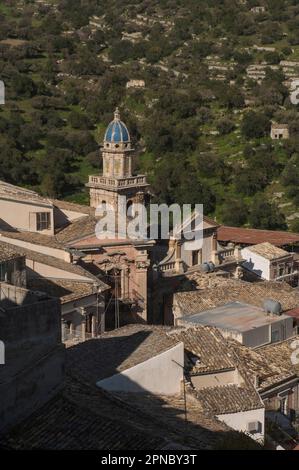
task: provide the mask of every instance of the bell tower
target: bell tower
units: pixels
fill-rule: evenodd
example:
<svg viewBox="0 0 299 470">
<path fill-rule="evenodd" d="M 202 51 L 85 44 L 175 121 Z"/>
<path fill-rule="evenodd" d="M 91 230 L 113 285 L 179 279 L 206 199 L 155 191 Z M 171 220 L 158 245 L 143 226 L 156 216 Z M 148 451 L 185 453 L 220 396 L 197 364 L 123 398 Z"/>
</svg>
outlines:
<svg viewBox="0 0 299 470">
<path fill-rule="evenodd" d="M 134 151 L 131 144 L 130 134 L 126 126 L 121 120 L 118 108 L 116 108 L 113 121 L 109 124 L 105 133 L 103 145 L 101 149 L 103 161 L 103 174 L 96 176 L 89 176 L 89 181 L 86 186 L 90 189 L 90 205 L 95 208 L 102 204 L 111 204 L 117 212 L 119 200 L 119 196 L 126 196 L 127 200 L 127 205 L 135 202 L 146 203 L 149 184 L 147 183 L 145 175 L 132 175 L 132 158 Z"/>
</svg>

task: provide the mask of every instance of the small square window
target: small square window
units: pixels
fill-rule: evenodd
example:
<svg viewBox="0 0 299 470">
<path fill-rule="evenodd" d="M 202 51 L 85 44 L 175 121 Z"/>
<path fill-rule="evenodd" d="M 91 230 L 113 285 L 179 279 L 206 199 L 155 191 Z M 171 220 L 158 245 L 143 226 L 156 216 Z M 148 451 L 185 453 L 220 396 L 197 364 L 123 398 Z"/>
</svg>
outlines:
<svg viewBox="0 0 299 470">
<path fill-rule="evenodd" d="M 36 214 L 36 221 L 37 231 L 41 231 L 50 229 L 51 223 L 51 213 L 49 212 L 42 212 Z"/>
</svg>

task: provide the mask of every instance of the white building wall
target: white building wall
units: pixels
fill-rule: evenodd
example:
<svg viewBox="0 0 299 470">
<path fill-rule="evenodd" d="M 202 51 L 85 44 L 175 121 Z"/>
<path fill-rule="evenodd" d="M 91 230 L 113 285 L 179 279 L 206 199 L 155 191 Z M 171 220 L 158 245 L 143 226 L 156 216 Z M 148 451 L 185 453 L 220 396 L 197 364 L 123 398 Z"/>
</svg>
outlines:
<svg viewBox="0 0 299 470">
<path fill-rule="evenodd" d="M 265 408 L 260 408 L 260 409 L 245 411 L 237 413 L 223 414 L 216 416 L 219 420 L 225 423 L 230 427 L 235 430 L 246 433 L 248 435 L 253 439 L 261 443 L 265 442 L 264 441 L 265 425 Z M 256 421 L 260 423 L 260 432 L 252 434 L 248 432 L 248 423 Z"/>
<path fill-rule="evenodd" d="M 62 249 L 53 248 L 48 246 L 35 244 L 18 239 L 14 238 L 10 238 L 5 236 L 0 236 L 0 241 L 2 241 L 13 245 L 31 250 L 40 253 L 58 258 L 67 262 L 71 262 L 71 257 L 70 253 Z"/>
<path fill-rule="evenodd" d="M 0 218 L 10 227 L 26 231 L 31 231 L 36 232 L 36 226 L 32 226 L 34 218 L 32 214 L 39 212 L 51 212 L 51 226 L 50 230 L 46 230 L 37 233 L 40 233 L 48 235 L 53 235 L 54 233 L 53 206 L 48 206 L 35 204 L 31 204 L 24 202 L 1 199 L 0 210 Z"/>
<path fill-rule="evenodd" d="M 270 280 L 270 261 L 263 257 L 255 253 L 254 253 L 247 248 L 245 248 L 241 250 L 241 254 L 242 258 L 246 260 L 243 264 L 244 267 L 253 272 L 259 276 L 263 279 L 268 280 Z"/>
<path fill-rule="evenodd" d="M 150 359 L 120 373 L 116 374 L 111 377 L 98 381 L 96 385 L 108 391 L 117 391 L 137 393 L 148 392 L 159 395 L 172 395 L 180 393 L 183 379 L 184 351 L 184 347 L 183 343 L 179 343 L 178 345 Z"/>
<path fill-rule="evenodd" d="M 64 225 L 75 220 L 79 219 L 83 217 L 88 217 L 87 213 L 82 213 L 69 210 L 61 209 L 55 207 L 54 212 L 55 223 L 55 227 L 59 227 Z"/>
<path fill-rule="evenodd" d="M 90 282 L 90 278 L 86 276 L 77 274 L 54 267 L 28 259 L 26 259 L 26 267 L 30 270 L 28 274 L 31 278 L 39 277 L 57 279 L 62 279 L 78 281 L 83 281 Z"/>
<path fill-rule="evenodd" d="M 199 390 L 204 388 L 211 387 L 218 387 L 221 383 L 221 386 L 225 385 L 236 384 L 238 383 L 237 378 L 236 369 L 222 372 L 207 374 L 196 375 L 191 377 L 191 382 L 194 387 Z"/>
</svg>

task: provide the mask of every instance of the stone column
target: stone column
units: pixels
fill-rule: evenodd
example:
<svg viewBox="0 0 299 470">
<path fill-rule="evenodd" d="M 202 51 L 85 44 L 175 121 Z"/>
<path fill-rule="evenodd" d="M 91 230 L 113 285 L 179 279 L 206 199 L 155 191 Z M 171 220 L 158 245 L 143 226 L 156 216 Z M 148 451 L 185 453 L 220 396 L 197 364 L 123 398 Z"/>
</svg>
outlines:
<svg viewBox="0 0 299 470">
<path fill-rule="evenodd" d="M 81 333 L 82 341 L 85 341 L 86 339 L 86 312 L 85 308 L 81 307 L 80 309 L 81 317 Z"/>
<path fill-rule="evenodd" d="M 95 315 L 92 315 L 91 322 L 91 332 L 92 338 L 96 337 L 97 336 L 96 333 L 96 320 Z"/>
<path fill-rule="evenodd" d="M 138 290 L 137 294 L 139 301 L 138 300 L 139 305 L 142 309 L 141 315 L 143 320 L 147 322 L 147 288 L 148 268 L 151 262 L 147 258 L 147 252 L 146 254 L 138 256 L 136 262 L 136 286 L 138 286 Z"/>
<path fill-rule="evenodd" d="M 67 330 L 67 325 L 65 321 L 63 320 L 62 319 L 61 326 L 61 334 L 62 342 L 66 341 L 67 337 L 67 333 L 66 328 Z"/>
<path fill-rule="evenodd" d="M 81 324 L 81 331 L 82 341 L 85 341 L 86 339 L 86 322 L 85 317 Z"/>
<path fill-rule="evenodd" d="M 121 296 L 124 300 L 125 299 L 129 298 L 129 269 L 127 266 L 123 266 L 121 270 Z"/>
</svg>

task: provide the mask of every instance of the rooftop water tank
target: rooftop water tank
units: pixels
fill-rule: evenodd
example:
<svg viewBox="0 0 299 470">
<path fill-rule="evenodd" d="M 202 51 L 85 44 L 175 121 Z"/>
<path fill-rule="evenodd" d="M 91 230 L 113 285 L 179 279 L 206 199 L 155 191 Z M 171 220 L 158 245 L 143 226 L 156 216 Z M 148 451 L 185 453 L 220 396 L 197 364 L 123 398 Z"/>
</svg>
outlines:
<svg viewBox="0 0 299 470">
<path fill-rule="evenodd" d="M 211 260 L 208 264 L 209 267 L 209 271 L 212 272 L 215 270 L 215 265 Z"/>
<path fill-rule="evenodd" d="M 280 303 L 281 302 L 276 301 L 272 299 L 265 299 L 263 305 L 264 310 L 268 313 L 274 314 L 277 315 L 281 315 L 282 311 L 282 307 Z"/>
<path fill-rule="evenodd" d="M 210 268 L 208 263 L 206 262 L 200 265 L 200 271 L 206 273 L 210 272 Z"/>
</svg>

